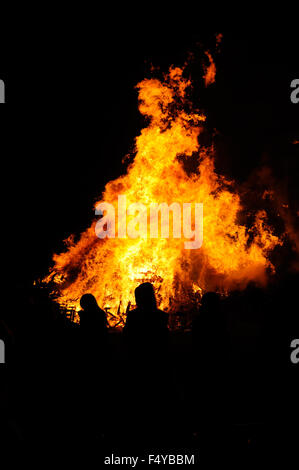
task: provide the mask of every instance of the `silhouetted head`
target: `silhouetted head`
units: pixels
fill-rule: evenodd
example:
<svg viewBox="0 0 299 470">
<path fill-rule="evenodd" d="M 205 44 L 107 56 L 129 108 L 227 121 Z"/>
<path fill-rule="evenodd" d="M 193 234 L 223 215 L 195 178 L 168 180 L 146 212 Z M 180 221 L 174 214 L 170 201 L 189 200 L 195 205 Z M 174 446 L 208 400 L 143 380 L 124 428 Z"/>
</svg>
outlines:
<svg viewBox="0 0 299 470">
<path fill-rule="evenodd" d="M 83 310 L 93 310 L 98 308 L 98 306 L 97 302 L 95 298 L 92 294 L 88 293 L 82 296 L 80 300 L 80 305 Z"/>
<path fill-rule="evenodd" d="M 106 313 L 99 307 L 95 298 L 92 294 L 88 293 L 83 295 L 80 300 L 80 303 L 82 310 L 79 311 L 80 323 L 81 330 L 86 332 L 93 337 L 106 331 L 107 326 L 107 322 Z"/>
<path fill-rule="evenodd" d="M 154 290 L 154 288 L 152 284 L 148 282 L 139 285 L 135 290 L 135 296 L 137 307 L 143 309 L 149 310 L 156 309 L 156 300 Z"/>
</svg>

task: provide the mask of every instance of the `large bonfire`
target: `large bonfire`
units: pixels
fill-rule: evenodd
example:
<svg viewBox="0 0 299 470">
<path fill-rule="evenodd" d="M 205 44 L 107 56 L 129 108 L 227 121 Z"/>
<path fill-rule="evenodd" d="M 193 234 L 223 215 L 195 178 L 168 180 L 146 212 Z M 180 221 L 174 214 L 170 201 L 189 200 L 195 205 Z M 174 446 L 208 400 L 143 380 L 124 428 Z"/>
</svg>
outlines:
<svg viewBox="0 0 299 470">
<path fill-rule="evenodd" d="M 195 293 L 213 289 L 224 293 L 236 288 L 243 288 L 251 281 L 263 284 L 274 269 L 269 259 L 269 254 L 280 241 L 272 232 L 266 221 L 266 212 L 262 210 L 256 213 L 254 223 L 249 227 L 239 223 L 239 213 L 246 211 L 234 183 L 215 173 L 213 147 L 203 147 L 198 143 L 205 124 L 205 116 L 196 110 L 190 110 L 190 103 L 187 99 L 187 91 L 191 84 L 190 80 L 184 77 L 184 69 L 171 67 L 163 81 L 154 78 L 142 80 L 137 86 L 139 94 L 139 111 L 146 117 L 147 125 L 136 138 L 134 157 L 125 174 L 107 184 L 100 200 L 108 202 L 117 208 L 118 195 L 126 195 L 127 204 L 139 202 L 147 206 L 152 203 L 203 203 L 203 245 L 197 249 L 185 249 L 184 238 L 151 238 L 147 237 L 131 238 L 126 236 L 111 238 L 99 239 L 95 232 L 96 219 L 75 243 L 73 236 L 66 240 L 66 252 L 54 255 L 54 264 L 45 280 L 54 286 L 57 302 L 68 309 L 78 310 L 80 297 L 88 292 L 93 294 L 101 307 L 107 309 L 110 325 L 122 324 L 127 310 L 134 305 L 134 290 L 139 283 L 149 281 L 154 284 L 160 308 L 172 313 L 193 301 Z M 186 159 L 191 158 L 197 162 L 195 171 L 186 171 Z M 207 85 L 209 75 L 208 70 L 204 78 Z M 214 68 L 211 73 L 214 82 Z"/>
</svg>

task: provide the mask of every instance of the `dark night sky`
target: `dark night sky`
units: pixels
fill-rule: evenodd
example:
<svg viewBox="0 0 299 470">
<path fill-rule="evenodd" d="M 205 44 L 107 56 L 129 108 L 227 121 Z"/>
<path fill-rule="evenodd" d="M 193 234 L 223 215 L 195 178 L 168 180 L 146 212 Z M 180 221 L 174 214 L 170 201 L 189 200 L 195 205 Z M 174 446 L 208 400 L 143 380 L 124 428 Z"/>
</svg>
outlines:
<svg viewBox="0 0 299 470">
<path fill-rule="evenodd" d="M 265 161 L 273 167 L 277 175 L 288 180 L 292 197 L 297 197 L 296 182 L 298 171 L 299 146 L 291 145 L 293 138 L 299 138 L 299 105 L 290 103 L 290 81 L 299 77 L 298 56 L 295 31 L 282 36 L 277 33 L 239 33 L 212 30 L 203 34 L 200 30 L 182 34 L 157 27 L 154 32 L 123 29 L 85 39 L 58 41 L 41 50 L 37 48 L 26 52 L 9 70 L 2 70 L 7 84 L 7 106 L 1 109 L 2 141 L 2 180 L 5 236 L 14 248 L 13 269 L 17 269 L 22 281 L 45 273 L 53 252 L 62 249 L 61 240 L 71 233 L 78 233 L 88 226 L 93 217 L 93 203 L 101 193 L 106 182 L 119 176 L 124 170 L 121 161 L 124 155 L 129 152 L 143 124 L 137 108 L 137 94 L 133 87 L 149 74 L 150 62 L 166 71 L 171 64 L 182 65 L 190 50 L 199 58 L 191 67 L 195 84 L 202 86 L 201 52 L 198 43 L 214 52 L 214 34 L 219 31 L 224 34 L 221 51 L 216 58 L 217 73 L 215 85 L 199 93 L 202 102 L 196 104 L 207 112 L 209 128 L 217 128 L 217 170 L 241 182 L 247 180 L 253 170 Z"/>
</svg>

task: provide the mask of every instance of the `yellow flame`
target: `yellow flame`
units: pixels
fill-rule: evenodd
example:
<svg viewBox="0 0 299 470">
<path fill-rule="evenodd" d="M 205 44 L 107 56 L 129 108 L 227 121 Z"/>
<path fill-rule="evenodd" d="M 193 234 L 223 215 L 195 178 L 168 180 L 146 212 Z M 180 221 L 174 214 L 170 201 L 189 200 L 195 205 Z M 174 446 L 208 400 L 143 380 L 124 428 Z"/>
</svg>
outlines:
<svg viewBox="0 0 299 470">
<path fill-rule="evenodd" d="M 145 204 L 153 202 L 203 203 L 204 211 L 203 227 L 204 231 L 202 248 L 195 250 L 186 250 L 182 239 L 113 238 L 101 240 L 95 236 L 95 222 L 82 234 L 76 243 L 71 236 L 67 241 L 66 252 L 54 255 L 54 265 L 45 281 L 53 280 L 59 292 L 58 303 L 78 309 L 80 297 L 87 292 L 94 294 L 100 306 L 108 310 L 110 324 L 123 323 L 127 307 L 134 304 L 134 290 L 140 282 L 149 281 L 154 284 L 160 307 L 171 312 L 180 305 L 188 303 L 189 294 L 207 289 L 229 290 L 238 287 L 245 287 L 250 280 L 262 283 L 266 282 L 268 269 L 274 269 L 268 258 L 269 253 L 280 241 L 271 231 L 266 222 L 266 214 L 262 211 L 256 214 L 254 226 L 249 230 L 238 222 L 238 214 L 242 207 L 239 194 L 233 188 L 233 183 L 215 173 L 212 147 L 207 149 L 200 147 L 198 138 L 204 126 L 205 116 L 197 112 L 186 112 L 186 91 L 191 81 L 184 78 L 182 69 L 172 67 L 163 82 L 157 79 L 145 79 L 137 85 L 139 96 L 139 110 L 147 118 L 148 124 L 135 140 L 135 157 L 125 174 L 107 184 L 101 200 L 117 205 L 118 194 L 125 194 L 129 203 L 138 202 Z M 181 158 L 182 154 L 186 158 L 197 155 L 197 170 L 188 175 Z M 210 68 L 205 78 L 207 84 L 215 80 L 212 57 L 210 61 Z"/>
</svg>

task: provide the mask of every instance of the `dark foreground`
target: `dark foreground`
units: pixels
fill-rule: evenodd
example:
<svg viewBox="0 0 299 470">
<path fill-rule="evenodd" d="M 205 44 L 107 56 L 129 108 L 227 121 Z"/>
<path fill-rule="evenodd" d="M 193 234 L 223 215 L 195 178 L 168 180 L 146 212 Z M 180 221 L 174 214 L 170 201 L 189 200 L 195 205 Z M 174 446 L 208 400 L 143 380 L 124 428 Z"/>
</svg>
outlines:
<svg viewBox="0 0 299 470">
<path fill-rule="evenodd" d="M 96 468 L 105 462 L 117 464 L 122 457 L 139 456 L 138 466 L 160 463 L 151 456 L 182 455 L 186 464 L 236 463 L 243 466 L 291 459 L 298 449 L 297 433 L 298 397 L 295 380 L 298 375 L 298 366 L 290 361 L 290 343 L 298 329 L 297 310 L 292 310 L 296 292 L 291 299 L 286 299 L 284 290 L 269 297 L 253 289 L 229 301 L 224 309 L 228 342 L 224 344 L 214 332 L 199 337 L 191 330 L 170 332 L 163 356 L 141 356 L 139 349 L 129 351 L 121 331 L 109 330 L 107 339 L 101 344 L 88 344 L 82 340 L 79 328 L 48 309 L 48 305 L 41 303 L 23 306 L 10 323 L 4 317 L 2 329 L 6 343 L 6 364 L 1 365 L 1 453 L 7 451 L 11 464 L 16 460 L 40 461 L 40 457 L 55 462 L 63 456 L 70 462 L 80 457 L 93 462 Z M 166 463 L 183 463 L 178 459 Z M 204 351 L 197 346 L 204 343 Z"/>
</svg>

